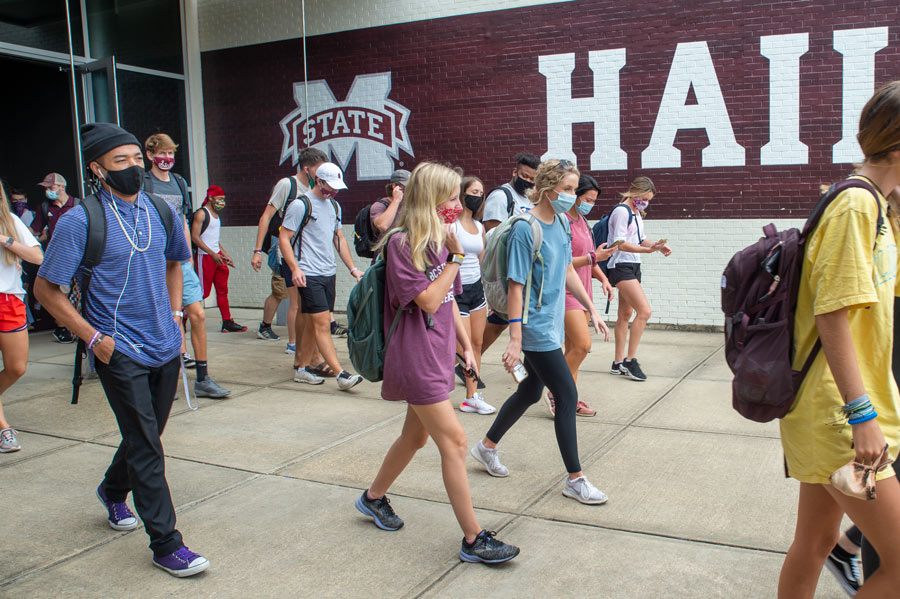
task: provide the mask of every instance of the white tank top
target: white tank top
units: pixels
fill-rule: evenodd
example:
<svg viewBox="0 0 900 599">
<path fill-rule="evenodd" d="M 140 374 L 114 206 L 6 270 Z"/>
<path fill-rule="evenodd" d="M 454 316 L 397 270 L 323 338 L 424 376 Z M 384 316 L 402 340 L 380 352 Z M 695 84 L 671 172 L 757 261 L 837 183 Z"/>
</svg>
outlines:
<svg viewBox="0 0 900 599">
<path fill-rule="evenodd" d="M 478 230 L 478 234 L 471 234 L 464 229 L 459 221 L 453 224 L 454 232 L 460 240 L 465 257 L 463 263 L 460 267 L 461 284 L 468 285 L 477 282 L 481 277 L 480 264 L 478 258 L 484 248 L 483 229 L 482 223 L 474 221 Z"/>
<path fill-rule="evenodd" d="M 220 238 L 220 219 L 213 217 L 210 210 L 205 206 L 204 206 L 207 216 L 208 224 L 205 231 L 200 234 L 200 238 L 213 252 L 217 253 L 221 250 L 219 244 Z M 198 249 L 198 255 L 206 254 L 203 250 Z"/>
</svg>

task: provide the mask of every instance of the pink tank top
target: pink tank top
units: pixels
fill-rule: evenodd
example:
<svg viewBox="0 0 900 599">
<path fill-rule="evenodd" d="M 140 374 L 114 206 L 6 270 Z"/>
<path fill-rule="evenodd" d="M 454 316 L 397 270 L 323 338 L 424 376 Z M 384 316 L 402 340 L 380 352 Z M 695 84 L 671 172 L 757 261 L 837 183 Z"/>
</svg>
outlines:
<svg viewBox="0 0 900 599">
<path fill-rule="evenodd" d="M 572 234 L 571 245 L 573 258 L 583 256 L 595 249 L 593 245 L 593 238 L 590 229 L 584 219 L 580 217 L 573 220 L 567 212 L 566 217 L 569 221 Z M 592 299 L 592 285 L 591 274 L 592 266 L 589 264 L 575 269 L 588 294 Z M 565 310 L 585 310 L 584 306 L 566 290 L 565 305 Z"/>
</svg>

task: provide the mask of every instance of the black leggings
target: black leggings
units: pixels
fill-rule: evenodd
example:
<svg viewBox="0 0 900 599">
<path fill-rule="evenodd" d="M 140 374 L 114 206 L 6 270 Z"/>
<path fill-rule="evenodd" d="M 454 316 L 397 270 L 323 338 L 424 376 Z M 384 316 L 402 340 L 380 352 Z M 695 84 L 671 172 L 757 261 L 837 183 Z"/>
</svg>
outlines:
<svg viewBox="0 0 900 599">
<path fill-rule="evenodd" d="M 580 472 L 581 467 L 578 455 L 575 411 L 578 398 L 576 386 L 561 349 L 544 352 L 524 351 L 524 363 L 528 376 L 502 406 L 486 437 L 495 443 L 499 443 L 504 434 L 513 426 L 531 405 L 539 401 L 544 387 L 548 387 L 555 401 L 555 415 L 554 424 L 557 441 L 564 464 L 569 473 Z"/>
</svg>

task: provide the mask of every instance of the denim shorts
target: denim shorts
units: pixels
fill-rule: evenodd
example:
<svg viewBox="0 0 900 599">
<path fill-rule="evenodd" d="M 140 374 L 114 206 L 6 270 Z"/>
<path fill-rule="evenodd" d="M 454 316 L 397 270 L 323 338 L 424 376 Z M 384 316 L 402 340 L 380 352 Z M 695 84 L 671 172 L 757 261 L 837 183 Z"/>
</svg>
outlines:
<svg viewBox="0 0 900 599">
<path fill-rule="evenodd" d="M 203 301 L 202 290 L 198 276 L 192 267 L 190 261 L 183 261 L 181 265 L 183 276 L 183 298 L 182 302 L 184 308 L 194 303 Z"/>
</svg>

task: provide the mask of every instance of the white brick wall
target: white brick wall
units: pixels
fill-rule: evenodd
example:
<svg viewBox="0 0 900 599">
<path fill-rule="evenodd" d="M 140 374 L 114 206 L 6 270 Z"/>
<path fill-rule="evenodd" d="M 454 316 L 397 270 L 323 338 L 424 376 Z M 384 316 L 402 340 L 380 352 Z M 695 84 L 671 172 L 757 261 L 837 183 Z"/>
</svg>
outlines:
<svg viewBox="0 0 900 599">
<path fill-rule="evenodd" d="M 721 326 L 720 295 L 721 274 L 733 254 L 762 236 L 762 227 L 771 220 L 647 220 L 647 230 L 651 239 L 667 238 L 674 252 L 668 259 L 657 253 L 646 256 L 642 266 L 644 288 L 653 308 L 651 323 L 684 326 Z M 235 306 L 260 307 L 270 290 L 270 272 L 266 266 L 258 274 L 251 269 L 249 262 L 256 231 L 256 227 L 224 227 L 221 240 L 236 262 L 229 283 L 231 304 Z M 336 310 L 343 313 L 352 285 L 352 279 L 346 269 L 339 262 Z M 596 305 L 602 316 L 606 304 L 599 286 L 595 281 L 594 296 Z M 779 229 L 802 225 L 803 220 L 779 220 L 774 222 Z M 608 320 L 615 320 L 618 306 L 615 300 L 611 305 Z M 364 268 L 369 264 L 367 259 L 356 258 L 357 267 Z M 352 225 L 344 225 L 346 239 L 352 239 Z"/>
<path fill-rule="evenodd" d="M 454 0 L 450 2 L 438 0 L 364 0 L 306 0 L 306 28 L 308 36 L 401 23 L 559 2 L 561 0 Z M 301 37 L 301 0 L 198 0 L 201 51 L 243 46 Z"/>
</svg>

